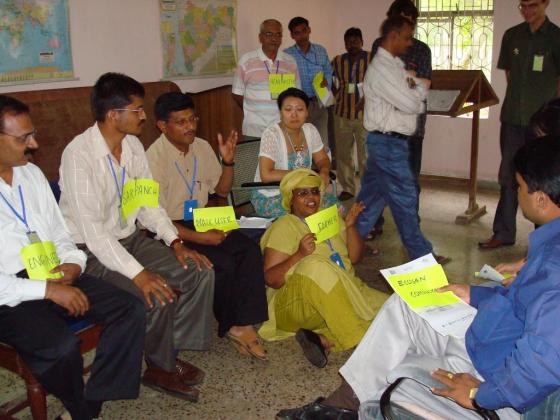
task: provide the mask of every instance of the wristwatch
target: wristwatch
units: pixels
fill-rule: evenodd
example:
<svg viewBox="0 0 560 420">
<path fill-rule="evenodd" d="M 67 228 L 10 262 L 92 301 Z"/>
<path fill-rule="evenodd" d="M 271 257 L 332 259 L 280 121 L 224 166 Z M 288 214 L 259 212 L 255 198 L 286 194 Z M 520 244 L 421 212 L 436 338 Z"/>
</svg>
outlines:
<svg viewBox="0 0 560 420">
<path fill-rule="evenodd" d="M 222 165 L 227 167 L 231 167 L 235 166 L 235 161 L 233 161 L 229 163 L 225 162 L 227 161 L 222 161 Z"/>
</svg>

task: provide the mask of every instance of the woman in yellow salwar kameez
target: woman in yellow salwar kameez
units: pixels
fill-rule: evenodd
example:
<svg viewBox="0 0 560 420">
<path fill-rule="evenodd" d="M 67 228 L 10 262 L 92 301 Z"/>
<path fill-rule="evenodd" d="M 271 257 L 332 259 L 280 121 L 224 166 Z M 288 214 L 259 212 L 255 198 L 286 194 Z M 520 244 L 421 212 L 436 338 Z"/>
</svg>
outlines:
<svg viewBox="0 0 560 420">
<path fill-rule="evenodd" d="M 282 205 L 288 213 L 275 221 L 263 235 L 261 242 L 264 258 L 265 279 L 268 287 L 267 295 L 268 299 L 269 319 L 259 330 L 259 334 L 266 340 L 276 340 L 295 335 L 309 361 L 316 366 L 323 367 L 327 364 L 327 351 L 341 351 L 349 349 L 357 345 L 374 317 L 388 296 L 369 287 L 357 277 L 353 266 L 363 258 L 364 244 L 355 226 L 356 219 L 364 208 L 362 202 L 352 205 L 345 220 L 340 219 L 340 229 L 338 234 L 329 240 L 317 244 L 304 219 L 320 210 L 320 204 L 324 186 L 320 176 L 308 169 L 297 169 L 286 175 L 281 182 Z"/>
</svg>

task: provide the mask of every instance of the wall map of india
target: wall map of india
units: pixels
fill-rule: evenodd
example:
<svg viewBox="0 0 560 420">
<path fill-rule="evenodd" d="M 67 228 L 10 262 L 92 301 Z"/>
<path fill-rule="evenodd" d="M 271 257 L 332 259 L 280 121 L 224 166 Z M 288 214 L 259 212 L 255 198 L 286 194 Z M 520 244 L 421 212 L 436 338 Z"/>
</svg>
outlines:
<svg viewBox="0 0 560 420">
<path fill-rule="evenodd" d="M 196 77 L 226 74 L 231 74 L 236 66 L 237 51 L 236 46 L 236 0 L 160 0 L 160 9 L 164 78 Z"/>
</svg>

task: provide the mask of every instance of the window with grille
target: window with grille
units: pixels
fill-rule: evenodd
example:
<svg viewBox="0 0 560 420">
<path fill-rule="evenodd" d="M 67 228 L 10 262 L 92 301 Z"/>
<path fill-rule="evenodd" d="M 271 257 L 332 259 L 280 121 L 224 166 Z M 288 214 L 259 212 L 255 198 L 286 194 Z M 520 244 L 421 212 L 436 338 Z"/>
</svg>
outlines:
<svg viewBox="0 0 560 420">
<path fill-rule="evenodd" d="M 416 38 L 424 42 L 430 46 L 432 53 L 432 69 L 451 70 L 455 69 L 468 70 L 482 70 L 489 81 L 491 80 L 493 33 L 493 20 L 494 0 L 416 0 L 419 16 L 416 31 Z M 489 111 L 486 109 L 481 112 L 481 117 L 487 117 Z"/>
</svg>

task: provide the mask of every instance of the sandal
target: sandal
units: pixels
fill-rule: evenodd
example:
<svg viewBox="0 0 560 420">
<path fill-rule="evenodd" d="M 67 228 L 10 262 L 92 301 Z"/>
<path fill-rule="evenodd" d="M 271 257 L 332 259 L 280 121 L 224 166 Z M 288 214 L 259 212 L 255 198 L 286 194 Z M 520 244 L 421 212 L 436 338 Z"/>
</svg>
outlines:
<svg viewBox="0 0 560 420">
<path fill-rule="evenodd" d="M 245 334 L 240 336 L 236 336 L 227 331 L 226 337 L 232 345 L 236 348 L 239 353 L 250 356 L 254 357 L 259 360 L 267 361 L 267 354 L 266 349 L 262 345 L 259 339 L 255 338 L 253 341 L 248 341 L 252 339 Z"/>
<path fill-rule="evenodd" d="M 328 361 L 327 354 L 325 349 L 318 334 L 306 329 L 299 329 L 296 334 L 296 339 L 303 351 L 304 355 L 310 363 L 319 368 L 325 367 Z"/>
</svg>

